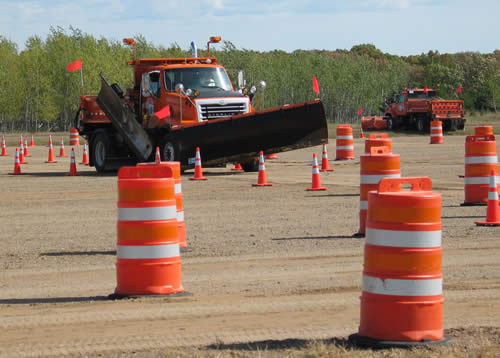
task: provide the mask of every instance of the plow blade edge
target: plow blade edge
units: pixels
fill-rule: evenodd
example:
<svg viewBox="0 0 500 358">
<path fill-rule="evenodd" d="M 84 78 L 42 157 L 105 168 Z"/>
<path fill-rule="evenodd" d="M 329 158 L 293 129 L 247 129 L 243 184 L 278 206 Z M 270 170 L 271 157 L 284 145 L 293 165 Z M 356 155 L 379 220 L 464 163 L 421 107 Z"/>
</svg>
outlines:
<svg viewBox="0 0 500 358">
<path fill-rule="evenodd" d="M 286 106 L 235 116 L 230 118 L 207 121 L 197 126 L 185 128 L 173 131 L 172 135 L 182 154 L 180 159 L 182 164 L 190 166 L 194 163 L 195 149 L 200 146 L 203 162 L 209 165 L 215 165 L 230 162 L 244 161 L 256 157 L 261 150 L 266 154 L 288 151 L 328 143 L 328 132 L 323 103 L 319 100 Z"/>
</svg>

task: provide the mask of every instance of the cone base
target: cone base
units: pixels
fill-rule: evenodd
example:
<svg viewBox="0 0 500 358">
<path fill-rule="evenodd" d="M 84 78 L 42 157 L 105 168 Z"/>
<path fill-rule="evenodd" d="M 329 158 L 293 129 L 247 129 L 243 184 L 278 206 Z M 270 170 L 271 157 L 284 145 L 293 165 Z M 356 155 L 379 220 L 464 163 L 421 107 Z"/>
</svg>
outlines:
<svg viewBox="0 0 500 358">
<path fill-rule="evenodd" d="M 64 176 L 79 176 L 79 174 L 77 173 L 68 173 Z"/>
<path fill-rule="evenodd" d="M 267 186 L 271 186 L 274 184 L 270 183 L 265 183 L 261 184 L 252 184 L 252 186 L 256 187 Z"/>
<path fill-rule="evenodd" d="M 191 178 L 188 179 L 191 180 L 208 180 L 208 178 L 204 177 L 198 177 L 200 178 L 195 177 L 191 177 Z"/>
<path fill-rule="evenodd" d="M 243 169 L 235 168 L 230 169 L 233 171 L 243 171 Z"/>
<path fill-rule="evenodd" d="M 81 163 L 78 164 L 81 165 L 89 165 L 88 161 L 86 164 L 85 162 L 81 162 Z"/>
<path fill-rule="evenodd" d="M 27 161 L 21 161 L 20 164 L 29 164 L 29 162 Z"/>
<path fill-rule="evenodd" d="M 487 206 L 487 202 L 465 202 L 461 204 L 459 205 L 461 206 Z"/>
<path fill-rule="evenodd" d="M 500 226 L 500 222 L 476 222 L 474 223 L 478 226 Z"/>
<path fill-rule="evenodd" d="M 274 160 L 275 159 L 279 159 L 278 154 L 270 154 L 266 156 L 266 159 Z"/>
<path fill-rule="evenodd" d="M 320 169 L 320 172 L 331 171 L 335 171 L 335 169 L 331 168 L 327 168 L 329 169 Z"/>
<path fill-rule="evenodd" d="M 167 296 L 170 297 L 180 297 L 191 296 L 193 295 L 189 292 L 186 291 L 175 293 L 160 294 L 142 295 L 132 295 L 134 294 L 129 295 L 117 293 L 115 293 L 108 295 L 108 298 L 112 300 L 130 298 L 130 299 L 143 298 L 147 297 L 148 298 L 163 298 Z"/>
<path fill-rule="evenodd" d="M 327 190 L 327 187 L 318 187 L 316 188 L 311 188 L 305 189 L 308 191 L 322 191 Z"/>
<path fill-rule="evenodd" d="M 445 345 L 450 344 L 451 338 L 446 336 L 439 340 L 433 340 L 411 341 L 387 341 L 375 339 L 368 337 L 361 336 L 358 334 L 353 334 L 349 336 L 348 340 L 353 343 L 357 346 L 365 347 L 369 347 L 378 349 L 391 348 L 407 348 L 415 346 L 441 345 Z"/>
</svg>

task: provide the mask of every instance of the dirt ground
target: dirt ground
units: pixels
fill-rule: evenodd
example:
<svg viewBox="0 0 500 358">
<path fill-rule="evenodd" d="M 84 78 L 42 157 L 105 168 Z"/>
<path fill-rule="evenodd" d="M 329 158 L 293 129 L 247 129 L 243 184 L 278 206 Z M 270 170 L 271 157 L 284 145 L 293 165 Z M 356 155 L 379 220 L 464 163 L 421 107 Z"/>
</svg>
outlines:
<svg viewBox="0 0 500 358">
<path fill-rule="evenodd" d="M 192 296 L 108 300 L 116 285 L 115 273 L 117 174 L 97 175 L 93 168 L 78 165 L 79 177 L 67 177 L 69 158 L 57 158 L 59 163 L 47 164 L 47 136 L 39 136 L 21 176 L 6 175 L 13 169 L 13 147 L 9 146 L 10 157 L 0 157 L 0 330 L 0 357 L 65 356 L 195 356 L 220 356 L 216 353 L 228 348 L 236 358 L 243 351 L 252 356 L 262 356 L 263 341 L 285 346 L 290 340 L 301 342 L 297 349 L 312 342 L 341 341 L 358 330 L 364 239 L 351 237 L 359 229 L 359 158 L 364 144 L 360 138 L 355 140 L 356 160 L 335 162 L 335 140 L 327 146 L 334 172 L 322 173 L 322 182 L 329 190 L 322 192 L 304 191 L 311 183 L 311 158 L 314 151 L 321 157 L 321 147 L 279 154 L 279 159 L 266 162 L 267 176 L 273 187 L 254 188 L 258 173 L 236 173 L 227 168 L 204 168 L 208 181 L 189 181 L 190 170 L 183 177 L 183 186 L 187 240 L 193 251 L 182 254 L 183 285 Z M 393 137 L 394 152 L 401 154 L 402 176 L 430 176 L 436 192 L 442 193 L 444 304 L 444 327 L 467 354 L 468 348 L 463 342 L 464 337 L 484 339 L 500 348 L 500 228 L 475 226 L 474 221 L 485 218 L 486 207 L 461 207 L 464 198 L 463 180 L 456 176 L 464 173 L 464 135 L 446 136 L 444 145 L 428 145 L 429 137 L 416 135 Z M 80 146 L 77 150 L 77 161 L 82 160 Z M 18 138 L 13 136 L 8 141 L 13 144 Z M 496 348 L 490 356 L 500 355 Z"/>
</svg>

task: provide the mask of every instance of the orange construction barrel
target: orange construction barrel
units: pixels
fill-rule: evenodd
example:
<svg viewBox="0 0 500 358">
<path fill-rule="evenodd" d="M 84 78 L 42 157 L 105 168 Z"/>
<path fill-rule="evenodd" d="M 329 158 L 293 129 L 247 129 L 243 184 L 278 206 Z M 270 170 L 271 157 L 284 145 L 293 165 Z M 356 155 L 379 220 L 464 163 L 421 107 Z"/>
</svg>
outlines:
<svg viewBox="0 0 500 358">
<path fill-rule="evenodd" d="M 182 186 L 181 171 L 180 162 L 168 161 L 162 161 L 158 163 L 154 162 L 146 163 L 137 163 L 138 166 L 150 165 L 165 166 L 171 168 L 173 174 L 173 178 L 175 183 L 175 193 L 177 213 L 177 227 L 179 239 L 180 248 L 190 251 L 193 249 L 187 248 L 186 233 L 186 228 L 184 218 L 183 195 L 182 190 Z"/>
<path fill-rule="evenodd" d="M 430 132 L 430 144 L 439 144 L 443 143 L 443 137 L 442 122 L 438 120 L 433 120 L 435 121 L 431 121 Z"/>
<path fill-rule="evenodd" d="M 391 345 L 425 344 L 445 341 L 443 330 L 442 265 L 441 230 L 441 195 L 432 191 L 432 183 L 430 178 L 385 178 L 380 181 L 377 191 L 369 192 L 366 241 L 365 245 L 359 332 L 357 336 L 361 343 L 380 345 L 387 343 Z M 411 190 L 403 190 L 401 185 L 411 185 Z"/>
<path fill-rule="evenodd" d="M 369 191 L 376 190 L 380 181 L 384 178 L 398 178 L 401 176 L 400 161 L 400 155 L 391 153 L 388 147 L 370 147 L 371 153 L 362 155 L 360 157 L 360 212 L 359 216 L 360 220 L 359 232 L 355 236 L 365 236 L 365 231 L 368 203 L 368 195 Z"/>
<path fill-rule="evenodd" d="M 114 296 L 146 295 L 160 295 L 180 293 L 184 291 L 181 281 L 181 265 L 180 252 L 177 228 L 177 218 L 175 192 L 175 185 L 172 168 L 164 166 L 138 166 L 134 167 L 122 167 L 118 174 L 118 205 L 119 215 L 117 227 L 117 285 Z"/>
<path fill-rule="evenodd" d="M 70 144 L 71 146 L 76 145 L 80 145 L 79 136 L 79 134 L 78 129 L 74 128 L 70 128 Z"/>
<path fill-rule="evenodd" d="M 474 135 L 476 136 L 480 136 L 493 135 L 493 127 L 491 126 L 479 126 L 474 128 Z"/>
<path fill-rule="evenodd" d="M 386 147 L 389 149 L 389 153 L 392 153 L 392 139 L 390 139 L 387 133 L 378 133 L 374 134 L 370 134 L 368 139 L 365 140 L 365 154 L 370 154 L 371 152 L 370 148 L 375 147 Z"/>
<path fill-rule="evenodd" d="M 354 151 L 353 128 L 348 124 L 338 124 L 336 131 L 336 160 L 349 160 L 355 158 Z"/>
<path fill-rule="evenodd" d="M 497 146 L 495 136 L 490 135 L 484 136 L 467 136 L 465 144 L 465 163 L 464 190 L 465 198 L 463 206 L 474 205 L 486 205 L 488 200 L 488 194 L 490 175 L 491 171 L 493 170 L 498 179 L 498 167 Z"/>
</svg>

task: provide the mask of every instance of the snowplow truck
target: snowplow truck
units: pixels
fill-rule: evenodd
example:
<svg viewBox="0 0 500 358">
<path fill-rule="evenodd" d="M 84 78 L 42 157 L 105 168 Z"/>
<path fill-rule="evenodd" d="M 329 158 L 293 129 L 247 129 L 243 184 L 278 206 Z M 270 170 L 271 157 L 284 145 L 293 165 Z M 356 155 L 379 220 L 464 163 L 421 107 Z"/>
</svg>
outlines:
<svg viewBox="0 0 500 358">
<path fill-rule="evenodd" d="M 409 128 L 415 128 L 421 132 L 428 132 L 430 129 L 430 123 L 433 119 L 442 121 L 444 130 L 449 131 L 454 131 L 458 129 L 464 129 L 465 122 L 464 115 L 464 102 L 461 100 L 444 100 L 439 97 L 437 89 L 405 89 L 391 99 L 390 102 L 386 102 L 384 118 L 386 120 L 388 129 Z"/>
<path fill-rule="evenodd" d="M 320 100 L 294 104 L 258 111 L 252 105 L 252 97 L 256 93 L 245 88 L 234 88 L 224 67 L 218 64 L 216 58 L 210 56 L 210 44 L 220 42 L 220 37 L 211 37 L 207 45 L 207 57 L 198 57 L 196 47 L 192 43 L 193 55 L 189 58 L 165 58 L 137 59 L 134 39 L 124 39 L 124 43 L 133 46 L 133 60 L 126 63 L 133 66 L 134 87 L 123 92 L 118 84 L 110 84 L 101 73 L 101 88 L 98 95 L 82 95 L 75 120 L 79 133 L 89 142 L 89 162 L 99 172 L 115 170 L 124 165 L 154 160 L 155 147 L 159 148 L 162 161 L 180 161 L 182 170 L 194 167 L 196 147 L 200 147 L 204 166 L 216 166 L 239 162 L 245 171 L 258 171 L 258 151 L 270 154 L 328 143 L 328 133 L 324 108 Z"/>
</svg>

